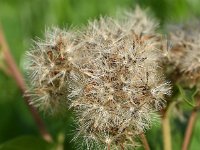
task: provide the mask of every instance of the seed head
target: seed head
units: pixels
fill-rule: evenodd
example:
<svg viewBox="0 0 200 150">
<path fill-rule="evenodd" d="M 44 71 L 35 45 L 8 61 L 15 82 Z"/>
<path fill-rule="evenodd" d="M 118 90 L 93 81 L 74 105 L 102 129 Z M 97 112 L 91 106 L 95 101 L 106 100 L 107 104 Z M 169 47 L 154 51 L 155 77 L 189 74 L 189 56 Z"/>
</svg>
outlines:
<svg viewBox="0 0 200 150">
<path fill-rule="evenodd" d="M 69 103 L 69 107 L 75 111 L 78 128 L 78 132 L 76 137 L 83 137 L 86 148 L 82 146 L 83 149 L 104 149 L 109 146 L 111 150 L 123 149 L 131 149 L 137 146 L 135 140 L 136 136 L 150 128 L 154 119 L 153 114 L 158 110 L 164 107 L 165 102 L 164 97 L 170 94 L 170 89 L 169 85 L 162 76 L 162 70 L 158 63 L 162 55 L 161 44 L 162 43 L 155 32 L 157 24 L 153 19 L 147 17 L 146 13 L 138 8 L 133 12 L 124 13 L 124 17 L 116 19 L 108 17 L 102 17 L 98 20 L 92 22 L 80 32 L 67 32 L 57 29 L 47 32 L 44 42 L 36 42 L 34 49 L 27 53 L 27 70 L 31 84 L 28 93 L 32 98 L 31 103 L 45 111 L 56 112 L 64 104 Z"/>
<path fill-rule="evenodd" d="M 57 28 L 53 28 L 52 30 L 48 30 L 45 35 L 45 40 L 36 42 L 31 50 L 26 53 L 25 69 L 27 70 L 28 77 L 30 82 L 29 83 L 30 88 L 27 92 L 27 95 L 32 97 L 30 103 L 42 110 L 46 112 L 50 112 L 50 113 L 59 111 L 60 109 L 59 107 L 66 103 L 66 100 L 68 91 L 67 86 L 68 76 L 71 69 L 70 67 L 70 63 L 68 59 L 68 51 L 73 45 L 73 37 L 71 33 L 63 31 Z"/>
<path fill-rule="evenodd" d="M 87 142 L 86 145 L 94 146 L 97 145 L 102 150 L 101 144 L 105 147 L 109 145 L 112 149 L 119 149 L 123 145 L 126 149 L 135 147 L 136 145 L 134 138 L 139 134 L 150 128 L 152 121 L 152 113 L 153 113 L 163 107 L 165 102 L 164 97 L 170 94 L 169 84 L 164 81 L 158 64 L 162 52 L 159 48 L 161 43 L 156 39 L 158 38 L 154 31 L 155 23 L 146 17 L 142 11 L 137 8 L 135 12 L 131 14 L 129 13 L 122 19 L 114 20 L 111 18 L 102 18 L 89 23 L 88 27 L 83 31 L 78 40 L 79 44 L 78 45 L 71 55 L 71 63 L 76 67 L 78 71 L 75 70 L 70 72 L 69 86 L 71 91 L 67 98 L 72 101 L 70 107 L 74 109 L 77 115 L 77 122 L 79 125 L 79 131 L 78 135 L 82 135 Z M 88 149 L 94 149 L 94 147 L 88 147 Z M 142 14 L 138 14 L 139 10 Z M 145 22 L 144 20 L 149 20 Z"/>
<path fill-rule="evenodd" d="M 194 86 L 200 78 L 200 51 L 199 52 L 200 46 L 200 27 L 199 29 L 200 22 L 196 20 L 194 20 L 189 23 L 181 24 L 171 28 L 169 37 L 172 42 L 172 48 L 170 51 L 170 58 L 169 62 L 174 65 L 176 70 L 182 74 L 183 74 L 181 80 L 186 81 L 190 86 Z"/>
</svg>

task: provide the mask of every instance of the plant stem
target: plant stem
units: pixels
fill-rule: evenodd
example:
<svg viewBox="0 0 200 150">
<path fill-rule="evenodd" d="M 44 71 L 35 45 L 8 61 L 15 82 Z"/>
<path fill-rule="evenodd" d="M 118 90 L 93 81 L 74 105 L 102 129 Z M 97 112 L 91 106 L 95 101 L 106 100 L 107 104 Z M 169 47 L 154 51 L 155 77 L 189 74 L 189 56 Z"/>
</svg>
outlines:
<svg viewBox="0 0 200 150">
<path fill-rule="evenodd" d="M 163 140 L 164 150 L 171 150 L 172 148 L 171 139 L 171 135 L 170 120 L 170 113 L 177 103 L 177 101 L 172 101 L 174 102 L 169 102 L 168 107 L 167 105 L 166 109 L 161 111 L 162 119 L 162 124 L 163 136 Z"/>
<path fill-rule="evenodd" d="M 110 150 L 110 144 L 108 142 L 107 146 L 107 150 Z"/>
<path fill-rule="evenodd" d="M 2 29 L 0 25 L 0 45 L 3 51 L 4 57 L 6 62 L 8 66 L 9 71 L 10 71 L 13 78 L 16 82 L 17 85 L 22 93 L 23 94 L 24 94 L 26 90 L 26 86 L 22 75 L 19 70 L 13 58 L 11 53 L 10 52 L 9 47 L 4 36 L 3 30 Z M 52 138 L 50 134 L 46 129 L 45 125 L 39 114 L 35 108 L 29 104 L 29 97 L 25 96 L 25 102 L 29 109 L 34 120 L 37 125 L 42 136 L 46 141 L 51 142 L 52 140 Z"/>
<path fill-rule="evenodd" d="M 171 150 L 171 134 L 170 123 L 168 111 L 170 110 L 165 110 L 162 117 L 162 124 L 163 136 L 163 140 L 164 150 Z"/>
<path fill-rule="evenodd" d="M 124 150 L 124 146 L 122 142 L 120 145 L 121 149 L 122 150 Z"/>
<path fill-rule="evenodd" d="M 193 109 L 188 122 L 185 134 L 184 139 L 182 146 L 182 150 L 188 150 L 189 145 L 191 140 L 192 133 L 195 123 L 197 119 L 198 111 L 197 113 L 199 106 L 200 108 L 200 100 L 198 100 L 196 105 L 198 105 Z"/>
<path fill-rule="evenodd" d="M 141 133 L 140 135 L 140 139 L 143 144 L 143 146 L 145 150 L 150 150 L 150 148 L 147 140 L 145 135 L 143 134 L 145 133 Z"/>
</svg>

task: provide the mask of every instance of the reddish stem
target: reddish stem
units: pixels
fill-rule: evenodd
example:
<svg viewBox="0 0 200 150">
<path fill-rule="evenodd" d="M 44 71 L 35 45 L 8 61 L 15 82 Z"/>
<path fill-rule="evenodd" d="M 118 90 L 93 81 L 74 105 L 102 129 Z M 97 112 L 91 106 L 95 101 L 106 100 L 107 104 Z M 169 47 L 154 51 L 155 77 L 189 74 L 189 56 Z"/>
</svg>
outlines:
<svg viewBox="0 0 200 150">
<path fill-rule="evenodd" d="M 4 57 L 12 76 L 20 90 L 23 96 L 26 90 L 26 86 L 23 77 L 18 68 L 13 58 L 11 53 L 10 52 L 9 47 L 4 36 L 3 30 L 2 29 L 0 25 L 0 44 L 1 48 L 3 51 Z M 28 107 L 32 115 L 32 116 L 36 123 L 42 136 L 45 140 L 49 142 L 52 141 L 52 138 L 49 132 L 47 131 L 44 123 L 36 109 L 31 105 L 29 103 L 29 97 L 26 96 L 25 99 L 26 104 Z"/>
<path fill-rule="evenodd" d="M 124 145 L 122 144 L 124 143 L 120 144 L 121 150 L 124 150 Z"/>
<path fill-rule="evenodd" d="M 182 150 L 188 150 L 192 135 L 192 133 L 195 123 L 197 119 L 198 112 L 197 112 L 200 106 L 200 100 L 198 100 L 197 103 L 197 105 L 193 110 L 190 116 L 186 130 L 183 143 L 182 146 Z"/>
<path fill-rule="evenodd" d="M 107 150 L 110 150 L 110 144 L 108 142 L 107 146 Z"/>
<path fill-rule="evenodd" d="M 147 140 L 145 135 L 143 134 L 145 133 L 141 133 L 140 136 L 141 141 L 143 144 L 144 149 L 146 150 L 150 150 L 150 148 Z"/>
</svg>

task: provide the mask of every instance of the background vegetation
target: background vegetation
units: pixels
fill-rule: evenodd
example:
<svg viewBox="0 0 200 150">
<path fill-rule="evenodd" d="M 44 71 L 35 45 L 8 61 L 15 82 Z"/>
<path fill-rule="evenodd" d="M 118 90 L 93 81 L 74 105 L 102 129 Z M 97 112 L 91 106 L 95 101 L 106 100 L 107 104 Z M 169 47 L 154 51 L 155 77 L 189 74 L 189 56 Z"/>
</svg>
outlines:
<svg viewBox="0 0 200 150">
<path fill-rule="evenodd" d="M 150 7 L 154 15 L 160 20 L 162 26 L 170 22 L 175 22 L 187 20 L 193 16 L 200 16 L 200 0 L 118 0 L 0 0 L 0 21 L 3 28 L 8 43 L 13 56 L 22 72 L 23 73 L 22 62 L 25 51 L 31 47 L 32 39 L 38 37 L 42 38 L 45 27 L 57 26 L 61 28 L 72 26 L 77 27 L 86 24 L 88 19 L 98 18 L 101 15 L 114 15 L 117 10 L 134 8 L 136 4 L 140 4 L 143 8 Z M 71 114 L 70 112 L 66 112 L 65 121 L 58 116 L 53 118 L 41 114 L 47 126 L 55 141 L 53 144 L 49 144 L 42 140 L 37 129 L 37 127 L 32 117 L 14 80 L 5 73 L 6 65 L 2 56 L 2 51 L 0 48 L 0 150 L 20 150 L 31 149 L 36 150 L 55 149 L 62 148 L 63 144 L 66 150 L 76 149 L 70 141 L 72 137 L 72 130 L 73 130 Z M 171 119 L 173 140 L 172 141 L 174 150 L 180 149 L 186 124 L 182 123 L 176 119 Z M 162 142 L 160 124 L 153 126 L 153 129 L 147 132 L 149 144 L 153 150 L 159 150 L 163 149 Z M 192 150 L 198 150 L 200 146 L 200 118 L 196 125 L 190 148 Z M 185 111 L 186 116 L 189 116 L 189 110 Z"/>
</svg>

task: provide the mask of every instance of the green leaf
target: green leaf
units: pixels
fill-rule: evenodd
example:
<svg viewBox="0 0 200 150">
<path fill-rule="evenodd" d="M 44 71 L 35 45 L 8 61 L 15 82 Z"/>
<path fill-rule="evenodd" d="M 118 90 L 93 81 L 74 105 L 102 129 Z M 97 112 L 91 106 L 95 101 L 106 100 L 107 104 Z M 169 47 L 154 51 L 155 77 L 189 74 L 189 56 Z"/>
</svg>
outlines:
<svg viewBox="0 0 200 150">
<path fill-rule="evenodd" d="M 178 84 L 177 85 L 177 86 L 179 90 L 181 98 L 190 106 L 193 107 L 195 107 L 195 99 L 194 98 L 198 91 L 198 89 L 197 88 L 187 89 L 183 89 L 183 87 Z"/>
<path fill-rule="evenodd" d="M 48 143 L 42 139 L 38 137 L 32 136 L 23 136 L 19 137 L 4 143 L 0 145 L 0 150 L 28 150 L 26 149 L 31 150 L 48 150 L 55 149 L 53 144 L 52 143 Z"/>
<path fill-rule="evenodd" d="M 155 150 L 162 150 L 163 148 L 162 133 L 162 129 L 161 129 L 162 127 L 159 121 L 158 123 L 153 126 L 152 127 L 151 129 L 147 131 L 146 135 L 148 142 L 150 146 L 150 149 Z"/>
</svg>

